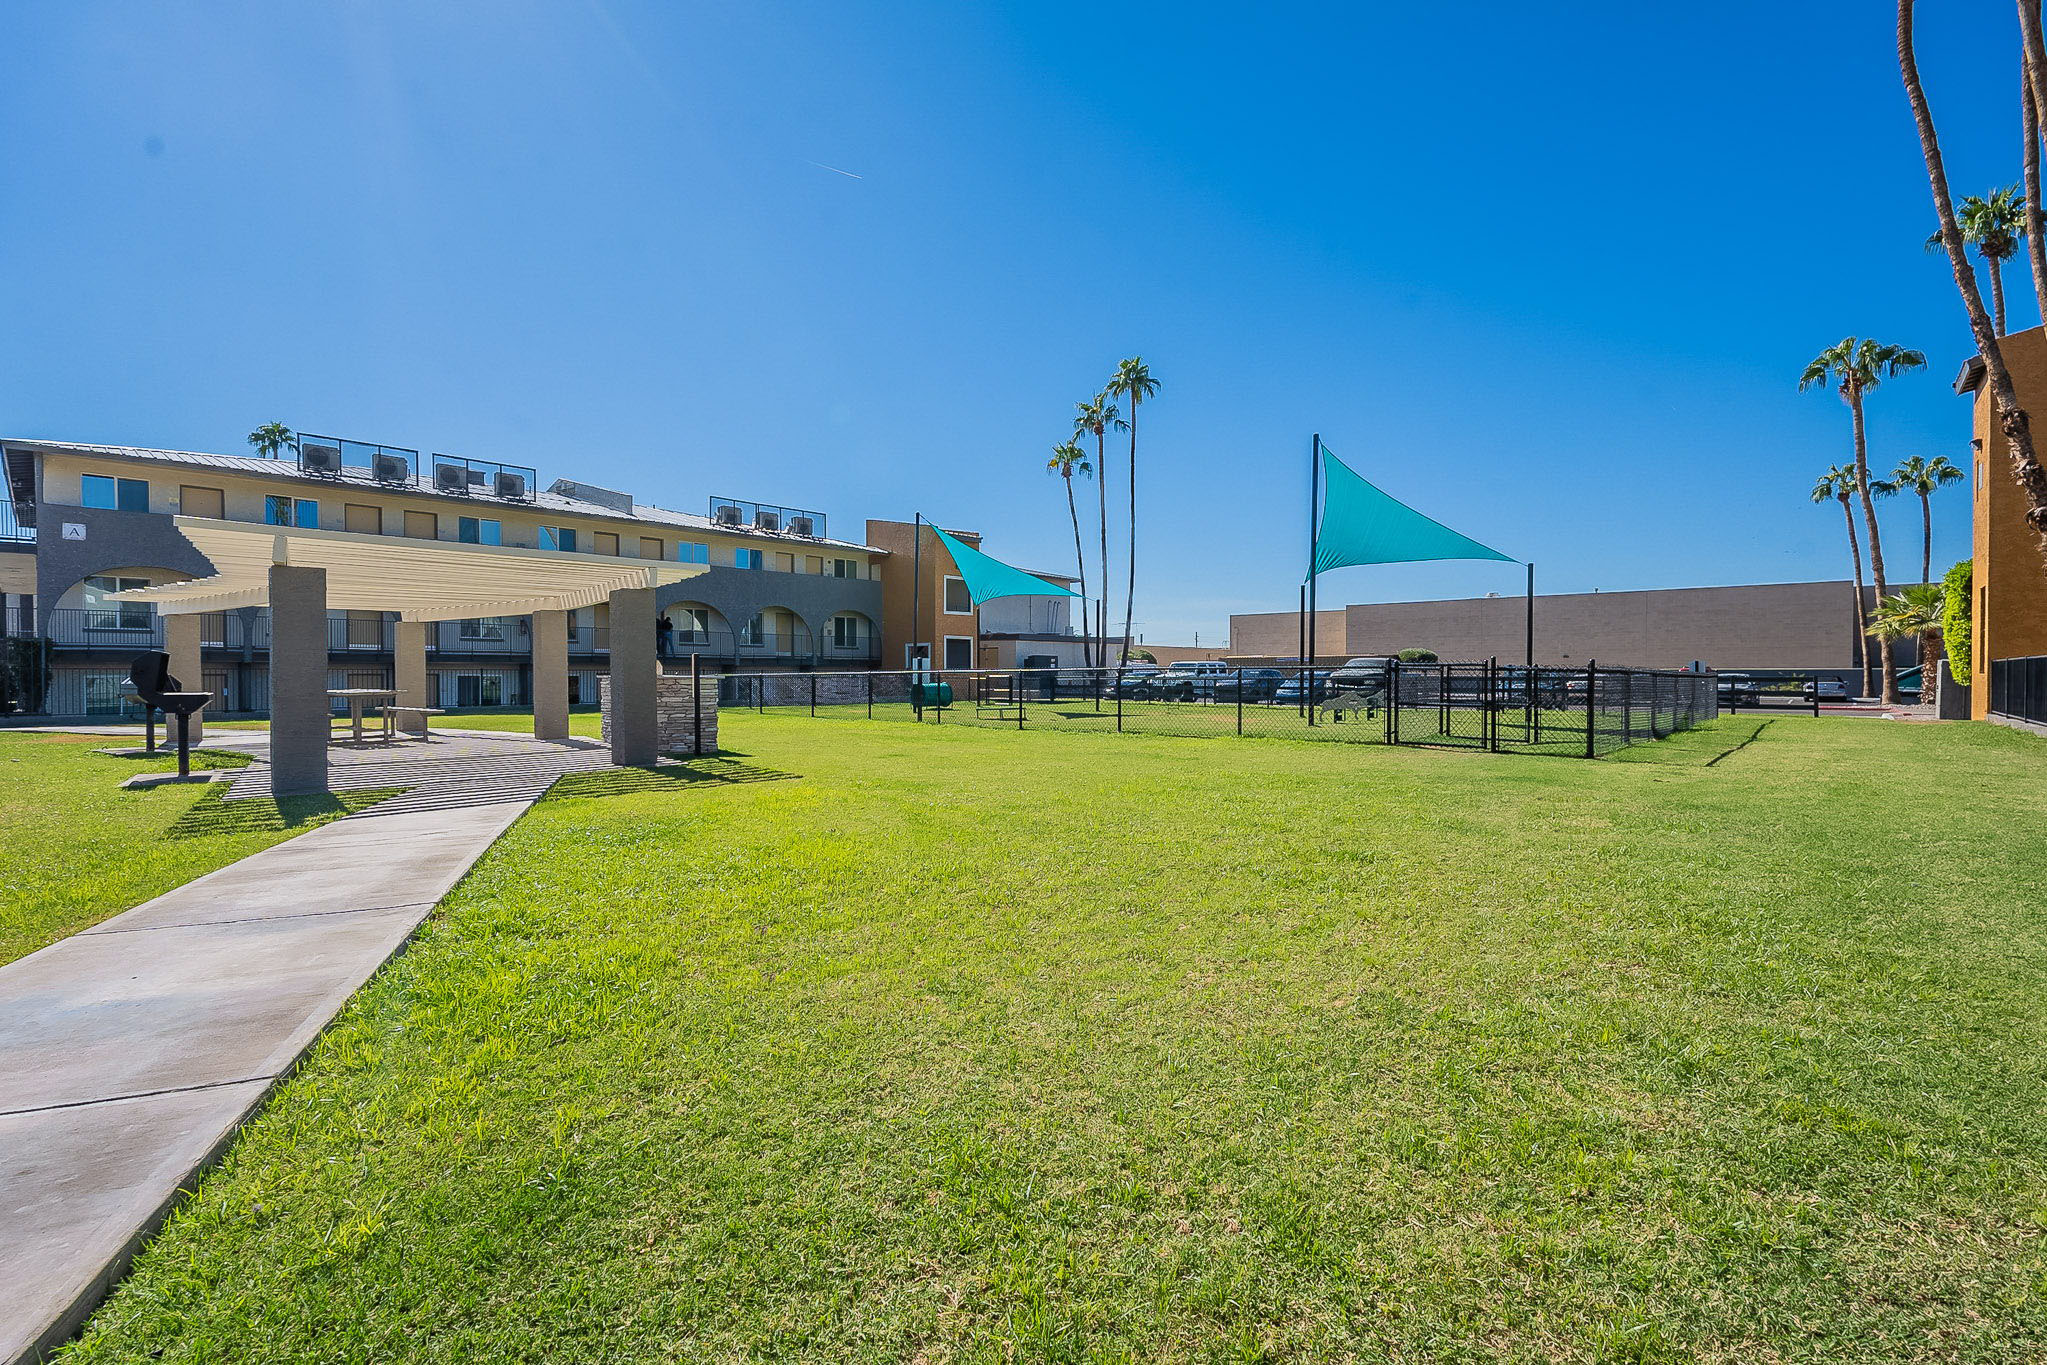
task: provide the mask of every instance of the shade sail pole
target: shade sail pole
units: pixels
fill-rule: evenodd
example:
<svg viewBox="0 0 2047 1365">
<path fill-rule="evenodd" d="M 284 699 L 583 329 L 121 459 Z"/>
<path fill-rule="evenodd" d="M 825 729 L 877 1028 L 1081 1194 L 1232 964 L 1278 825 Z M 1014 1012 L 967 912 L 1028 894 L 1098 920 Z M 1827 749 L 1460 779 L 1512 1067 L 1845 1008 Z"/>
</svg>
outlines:
<svg viewBox="0 0 2047 1365">
<path fill-rule="evenodd" d="M 905 663 L 913 668 L 921 657 L 922 634 L 921 599 L 921 512 L 916 512 L 913 521 L 913 598 L 911 656 Z"/>
<path fill-rule="evenodd" d="M 1309 543 L 1305 622 L 1306 658 L 1303 664 L 1306 670 L 1307 719 L 1310 726 L 1314 725 L 1315 711 L 1313 694 L 1316 645 L 1317 574 L 1316 569 L 1318 504 L 1320 495 L 1321 452 L 1319 433 L 1315 433 L 1312 441 L 1309 511 Z"/>
<path fill-rule="evenodd" d="M 1532 677 L 1534 665 L 1534 610 L 1535 588 L 1535 567 L 1531 560 L 1526 566 L 1525 633 L 1525 663 Z"/>
</svg>

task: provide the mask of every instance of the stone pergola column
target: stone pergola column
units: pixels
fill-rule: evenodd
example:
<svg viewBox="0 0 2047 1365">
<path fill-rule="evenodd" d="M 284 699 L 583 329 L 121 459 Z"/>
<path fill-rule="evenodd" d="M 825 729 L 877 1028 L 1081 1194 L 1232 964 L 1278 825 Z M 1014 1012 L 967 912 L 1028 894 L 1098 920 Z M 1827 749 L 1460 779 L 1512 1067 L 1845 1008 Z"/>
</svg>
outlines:
<svg viewBox="0 0 2047 1365">
<path fill-rule="evenodd" d="M 273 563 L 268 570 L 268 598 L 271 616 L 270 666 L 271 676 L 270 750 L 273 793 L 282 796 L 328 791 L 328 745 L 331 727 L 328 685 L 327 570 Z"/>
<path fill-rule="evenodd" d="M 651 766 L 659 759 L 656 708 L 657 679 L 655 590 L 651 587 L 615 590 L 609 597 L 610 744 L 614 763 L 623 766 Z"/>
<path fill-rule="evenodd" d="M 394 685 L 400 705 L 431 707 L 434 702 L 428 691 L 429 683 L 426 662 L 427 631 L 438 624 L 400 619 L 394 624 Z M 418 735 L 426 733 L 426 717 L 401 714 L 398 724 L 406 733 Z"/>
<path fill-rule="evenodd" d="M 205 691 L 201 652 L 202 616 L 185 612 L 164 617 L 166 645 L 170 672 L 186 691 Z M 189 733 L 191 742 L 196 744 L 202 736 L 204 710 L 189 717 Z M 166 721 L 174 738 L 175 726 Z"/>
<path fill-rule="evenodd" d="M 568 613 L 562 610 L 535 611 L 531 616 L 531 671 L 535 737 L 542 740 L 565 741 L 569 738 Z"/>
</svg>

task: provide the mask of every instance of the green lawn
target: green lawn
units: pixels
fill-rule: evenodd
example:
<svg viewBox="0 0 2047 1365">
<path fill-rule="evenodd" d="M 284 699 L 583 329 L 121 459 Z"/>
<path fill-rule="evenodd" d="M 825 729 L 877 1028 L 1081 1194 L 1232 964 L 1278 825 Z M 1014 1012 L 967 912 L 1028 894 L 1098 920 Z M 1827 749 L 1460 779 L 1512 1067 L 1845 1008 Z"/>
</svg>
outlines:
<svg viewBox="0 0 2047 1365">
<path fill-rule="evenodd" d="M 544 801 L 506 836 L 339 1022 L 97 1315 L 71 1361 L 563 1361 L 722 1360 L 2017 1361 L 2047 1353 L 2047 820 L 2047 744 L 1992 727 L 1741 717 L 1603 762 L 1321 744 L 1235 743 L 732 715 L 723 724 L 731 760 Z"/>
<path fill-rule="evenodd" d="M 122 790 L 119 782 L 135 773 L 175 770 L 175 757 L 115 758 L 94 751 L 125 742 L 112 737 L 0 732 L 0 930 L 0 963 L 8 962 L 363 803 L 366 794 L 319 798 L 253 799 L 222 805 L 217 786 Z M 237 754 L 194 753 L 193 768 L 203 770 L 247 762 Z"/>
</svg>

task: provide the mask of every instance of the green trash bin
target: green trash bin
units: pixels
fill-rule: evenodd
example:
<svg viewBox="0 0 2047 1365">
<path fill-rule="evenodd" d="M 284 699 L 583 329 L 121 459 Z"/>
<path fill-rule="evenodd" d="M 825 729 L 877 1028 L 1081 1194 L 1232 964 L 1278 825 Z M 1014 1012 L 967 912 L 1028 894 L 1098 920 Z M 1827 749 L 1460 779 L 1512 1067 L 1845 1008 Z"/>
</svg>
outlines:
<svg viewBox="0 0 2047 1365">
<path fill-rule="evenodd" d="M 912 704 L 919 709 L 940 709 L 950 706 L 955 698 L 951 683 L 941 681 L 928 683 L 912 683 L 910 690 Z"/>
</svg>

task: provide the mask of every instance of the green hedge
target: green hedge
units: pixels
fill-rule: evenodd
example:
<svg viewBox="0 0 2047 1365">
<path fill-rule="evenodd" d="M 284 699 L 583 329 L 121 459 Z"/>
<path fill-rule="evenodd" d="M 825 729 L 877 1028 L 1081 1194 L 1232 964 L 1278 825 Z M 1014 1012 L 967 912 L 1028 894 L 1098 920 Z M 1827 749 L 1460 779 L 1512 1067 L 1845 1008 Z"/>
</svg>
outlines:
<svg viewBox="0 0 2047 1365">
<path fill-rule="evenodd" d="M 1971 627 L 1972 561 L 1960 561 L 1947 571 L 1942 582 L 1945 594 L 1942 627 L 1944 644 L 1951 674 L 1959 685 L 1970 685 L 1973 653 Z"/>
</svg>

